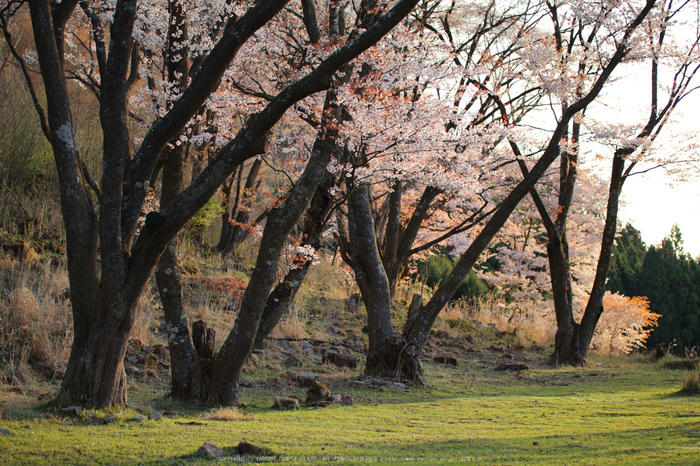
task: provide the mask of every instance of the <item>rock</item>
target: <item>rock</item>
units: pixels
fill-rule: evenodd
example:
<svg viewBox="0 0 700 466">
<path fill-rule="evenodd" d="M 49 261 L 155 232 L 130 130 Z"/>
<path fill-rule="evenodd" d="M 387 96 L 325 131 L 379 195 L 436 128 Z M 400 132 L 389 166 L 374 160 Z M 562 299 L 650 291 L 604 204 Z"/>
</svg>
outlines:
<svg viewBox="0 0 700 466">
<path fill-rule="evenodd" d="M 296 376 L 296 380 L 299 385 L 303 387 L 311 387 L 318 380 L 318 376 L 314 374 L 308 373 L 301 373 Z"/>
<path fill-rule="evenodd" d="M 75 405 L 77 406 L 71 406 L 64 408 L 61 409 L 61 412 L 67 415 L 72 415 L 76 416 L 83 411 L 83 407 Z"/>
<path fill-rule="evenodd" d="M 449 332 L 445 330 L 437 330 L 433 333 L 431 332 L 432 335 L 436 338 L 440 340 L 446 340 L 450 338 Z"/>
<path fill-rule="evenodd" d="M 109 414 L 104 416 L 103 421 L 104 424 L 108 424 L 113 422 L 116 420 L 116 416 L 112 414 Z"/>
<path fill-rule="evenodd" d="M 341 395 L 340 404 L 350 406 L 354 405 L 354 399 L 352 395 L 348 394 L 343 394 L 345 395 Z"/>
<path fill-rule="evenodd" d="M 97 423 L 99 420 L 98 415 L 95 413 L 88 413 L 87 418 L 87 419 L 93 423 Z"/>
<path fill-rule="evenodd" d="M 14 435 L 9 430 L 4 428 L 0 428 L 0 435 L 5 436 L 9 436 Z"/>
<path fill-rule="evenodd" d="M 133 422 L 142 422 L 146 420 L 147 419 L 145 416 L 139 415 L 137 416 L 135 416 L 130 419 Z"/>
<path fill-rule="evenodd" d="M 132 375 L 140 375 L 142 371 L 140 369 L 133 365 L 127 365 L 125 368 L 126 373 Z"/>
<path fill-rule="evenodd" d="M 299 409 L 300 407 L 299 399 L 290 397 L 276 397 L 272 407 L 277 409 L 284 410 L 290 410 Z"/>
<path fill-rule="evenodd" d="M 239 385 L 243 387 L 250 387 L 253 385 L 251 381 L 245 378 L 241 377 L 239 380 Z"/>
<path fill-rule="evenodd" d="M 302 364 L 296 356 L 290 356 L 285 360 L 284 364 L 288 366 L 298 367 Z"/>
<path fill-rule="evenodd" d="M 323 384 L 317 381 L 315 381 L 311 386 L 307 392 L 306 404 L 313 403 L 322 402 L 326 402 L 331 401 L 331 391 Z"/>
<path fill-rule="evenodd" d="M 494 371 L 516 371 L 529 370 L 529 366 L 525 365 L 526 364 L 510 363 L 503 363 L 494 368 Z"/>
<path fill-rule="evenodd" d="M 444 355 L 437 355 L 433 358 L 434 362 L 440 363 L 442 364 L 451 365 L 456 367 L 458 364 L 457 360 L 454 356 Z"/>
<path fill-rule="evenodd" d="M 262 452 L 262 448 L 256 445 L 249 443 L 245 441 L 241 441 L 237 447 L 238 453 L 242 455 L 253 455 L 257 456 Z"/>
<path fill-rule="evenodd" d="M 149 413 L 148 419 L 153 420 L 159 420 L 163 417 L 162 416 L 159 412 L 155 411 L 154 411 L 150 414 Z"/>
<path fill-rule="evenodd" d="M 322 357 L 322 363 L 329 362 L 341 368 L 345 367 L 353 369 L 357 368 L 357 360 L 354 356 L 341 354 L 334 352 L 329 352 Z"/>
<path fill-rule="evenodd" d="M 316 353 L 313 348 L 309 347 L 308 348 L 304 348 L 302 351 L 302 354 L 307 357 L 315 357 L 316 355 Z"/>
<path fill-rule="evenodd" d="M 195 452 L 195 456 L 213 458 L 220 458 L 223 454 L 223 450 L 214 444 L 209 441 L 207 441 Z"/>
</svg>

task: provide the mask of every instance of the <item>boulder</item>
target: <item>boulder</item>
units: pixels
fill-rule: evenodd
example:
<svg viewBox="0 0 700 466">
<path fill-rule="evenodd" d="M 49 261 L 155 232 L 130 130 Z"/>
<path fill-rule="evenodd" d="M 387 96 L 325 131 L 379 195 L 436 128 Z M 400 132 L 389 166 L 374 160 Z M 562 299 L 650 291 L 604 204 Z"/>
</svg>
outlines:
<svg viewBox="0 0 700 466">
<path fill-rule="evenodd" d="M 241 441 L 237 447 L 238 453 L 242 455 L 253 455 L 257 456 L 262 452 L 262 448 L 256 445 L 249 443 L 245 441 Z"/>
<path fill-rule="evenodd" d="M 195 452 L 195 456 L 201 457 L 214 458 L 220 458 L 223 454 L 223 450 L 219 447 L 209 441 L 207 441 Z"/>
<path fill-rule="evenodd" d="M 276 397 L 272 407 L 277 409 L 284 410 L 292 410 L 300 408 L 300 403 L 298 398 L 286 397 Z"/>
<path fill-rule="evenodd" d="M 332 401 L 331 392 L 325 385 L 317 381 L 315 381 L 311 386 L 307 392 L 306 404 L 322 402 L 327 402 Z"/>
</svg>

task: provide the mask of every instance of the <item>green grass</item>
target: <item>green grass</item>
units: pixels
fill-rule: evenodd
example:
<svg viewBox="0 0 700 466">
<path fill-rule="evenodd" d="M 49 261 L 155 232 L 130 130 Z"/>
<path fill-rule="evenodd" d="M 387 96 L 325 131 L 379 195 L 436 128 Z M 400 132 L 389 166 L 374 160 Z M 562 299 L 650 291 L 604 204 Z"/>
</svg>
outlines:
<svg viewBox="0 0 700 466">
<path fill-rule="evenodd" d="M 685 374 L 660 369 L 658 365 L 628 358 L 594 358 L 586 368 L 534 369 L 524 374 L 500 373 L 479 366 L 476 354 L 473 360 L 452 369 L 426 363 L 430 387 L 403 389 L 360 389 L 348 379 L 326 380 L 333 392 L 354 394 L 356 405 L 325 408 L 305 408 L 295 411 L 277 411 L 269 408 L 277 393 L 304 395 L 302 389 L 290 386 L 284 390 L 242 389 L 242 399 L 249 404 L 246 420 L 218 421 L 202 417 L 210 408 L 184 405 L 168 401 L 151 385 L 140 386 L 132 398 L 133 408 L 147 414 L 150 409 L 178 411 L 178 416 L 137 423 L 128 420 L 135 412 L 124 413 L 114 424 L 98 425 L 82 419 L 47 419 L 3 420 L 2 427 L 11 430 L 14 435 L 0 437 L 0 464 L 204 464 L 208 461 L 190 456 L 207 440 L 232 450 L 242 439 L 263 447 L 266 453 L 287 464 L 368 464 L 379 461 L 396 464 L 636 464 L 700 464 L 700 398 L 676 396 Z M 200 424 L 181 424 L 192 420 Z"/>
</svg>

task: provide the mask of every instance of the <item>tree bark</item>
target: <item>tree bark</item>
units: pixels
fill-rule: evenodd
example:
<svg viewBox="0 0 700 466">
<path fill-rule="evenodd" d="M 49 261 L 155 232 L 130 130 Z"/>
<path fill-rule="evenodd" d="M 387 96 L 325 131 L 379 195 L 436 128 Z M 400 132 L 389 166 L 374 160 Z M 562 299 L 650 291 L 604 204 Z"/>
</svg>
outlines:
<svg viewBox="0 0 700 466">
<path fill-rule="evenodd" d="M 387 275 L 382 263 L 376 241 L 373 218 L 369 206 L 369 195 L 367 186 L 362 185 L 353 189 L 348 197 L 348 227 L 350 240 L 350 250 L 355 277 L 367 310 L 369 347 L 365 371 L 367 375 L 388 375 L 389 369 L 387 346 L 387 340 L 393 332 L 390 313 L 391 297 Z"/>
</svg>

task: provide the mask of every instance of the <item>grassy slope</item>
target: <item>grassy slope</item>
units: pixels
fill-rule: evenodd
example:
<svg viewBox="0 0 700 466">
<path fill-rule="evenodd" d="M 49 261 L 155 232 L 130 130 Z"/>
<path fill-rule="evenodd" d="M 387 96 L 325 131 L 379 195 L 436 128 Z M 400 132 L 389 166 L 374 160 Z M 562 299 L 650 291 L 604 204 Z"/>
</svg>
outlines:
<svg viewBox="0 0 700 466">
<path fill-rule="evenodd" d="M 15 435 L 0 437 L 0 464 L 180 464 L 207 463 L 190 456 L 206 439 L 222 447 L 235 447 L 243 438 L 281 456 L 284 463 L 317 464 L 328 460 L 336 464 L 362 464 L 376 459 L 401 464 L 480 463 L 487 464 L 700 464 L 700 405 L 697 397 L 675 397 L 683 374 L 660 370 L 658 365 L 621 359 L 604 358 L 584 369 L 534 369 L 524 374 L 500 373 L 481 367 L 473 360 L 455 369 L 426 364 L 431 387 L 408 389 L 360 389 L 343 380 L 327 380 L 333 391 L 353 394 L 358 404 L 351 406 L 281 412 L 267 408 L 276 393 L 259 388 L 243 389 L 243 399 L 251 404 L 246 421 L 215 421 L 202 418 L 206 409 L 170 404 L 151 386 L 141 386 L 134 406 L 146 412 L 152 408 L 179 411 L 182 415 L 139 423 L 123 420 L 107 425 L 96 425 L 84 420 L 42 419 L 3 422 L 2 427 L 11 430 Z M 283 392 L 303 395 L 302 389 L 290 387 Z M 184 425 L 179 423 L 193 421 L 207 425 Z"/>
</svg>

